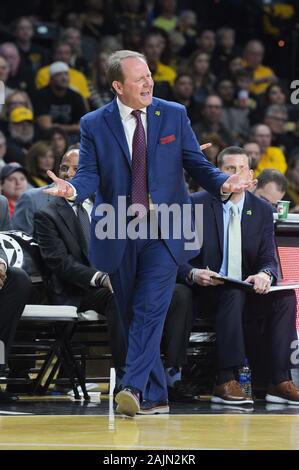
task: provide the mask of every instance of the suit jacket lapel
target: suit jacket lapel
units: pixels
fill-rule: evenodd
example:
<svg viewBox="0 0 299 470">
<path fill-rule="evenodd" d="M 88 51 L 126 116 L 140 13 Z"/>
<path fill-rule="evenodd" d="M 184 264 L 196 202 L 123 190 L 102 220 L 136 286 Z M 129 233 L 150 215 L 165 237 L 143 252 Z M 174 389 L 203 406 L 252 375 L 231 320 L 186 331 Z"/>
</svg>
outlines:
<svg viewBox="0 0 299 470">
<path fill-rule="evenodd" d="M 116 99 L 114 99 L 111 103 L 109 107 L 107 108 L 106 113 L 104 117 L 111 131 L 121 147 L 123 151 L 125 157 L 131 169 L 131 159 L 127 142 L 123 125 L 121 119 Z"/>
<path fill-rule="evenodd" d="M 252 222 L 252 220 L 251 216 L 253 215 L 252 210 L 252 208 L 250 202 L 250 198 L 249 193 L 245 192 L 245 197 L 244 204 L 242 214 L 241 226 L 242 246 L 242 251 L 243 249 L 243 241 L 247 240 L 250 229 L 250 222 Z"/>
<path fill-rule="evenodd" d="M 223 210 L 222 203 L 216 199 L 214 198 L 212 201 L 212 205 L 216 222 L 220 249 L 221 253 L 221 257 L 223 254 L 223 241 L 224 237 L 223 216 Z"/>
<path fill-rule="evenodd" d="M 160 107 L 158 102 L 153 98 L 153 102 L 147 109 L 147 147 L 148 159 L 149 163 L 150 163 L 155 153 L 155 149 L 157 144 L 158 137 L 163 116 L 162 111 Z"/>
<path fill-rule="evenodd" d="M 58 199 L 57 204 L 57 211 L 61 218 L 63 222 L 69 231 L 74 241 L 80 248 L 86 257 L 88 257 L 88 254 L 86 250 L 85 243 L 80 243 L 80 233 L 78 224 L 76 216 L 72 208 L 66 200 L 62 199 Z"/>
</svg>

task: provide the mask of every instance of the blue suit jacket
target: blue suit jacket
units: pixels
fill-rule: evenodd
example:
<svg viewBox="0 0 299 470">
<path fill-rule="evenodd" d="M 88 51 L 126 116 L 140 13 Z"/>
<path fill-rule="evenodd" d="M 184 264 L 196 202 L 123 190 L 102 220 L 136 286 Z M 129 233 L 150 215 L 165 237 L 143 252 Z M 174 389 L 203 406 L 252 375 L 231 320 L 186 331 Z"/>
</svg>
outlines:
<svg viewBox="0 0 299 470">
<path fill-rule="evenodd" d="M 249 192 L 246 192 L 242 216 L 241 226 L 242 242 L 242 278 L 244 279 L 250 275 L 256 274 L 265 269 L 270 270 L 274 278 L 277 279 L 277 271 L 276 248 L 274 238 L 274 228 L 272 207 L 268 203 Z M 203 192 L 191 194 L 192 204 L 203 204 L 203 246 L 198 256 L 191 260 L 189 264 L 180 265 L 178 276 L 181 281 L 185 280 L 187 275 L 193 267 L 204 269 L 208 266 L 211 271 L 219 272 L 222 264 L 223 254 L 223 208 L 221 202 L 203 190 Z"/>
<path fill-rule="evenodd" d="M 122 238 L 99 240 L 96 235 L 97 223 L 104 217 L 96 213 L 96 209 L 99 204 L 104 203 L 112 205 L 117 210 L 118 196 L 125 196 L 126 205 L 130 205 L 131 191 L 131 160 L 127 143 L 116 100 L 115 99 L 107 105 L 97 110 L 87 114 L 81 119 L 81 140 L 79 170 L 71 182 L 77 191 L 77 202 L 82 201 L 92 193 L 97 193 L 92 215 L 90 254 L 90 260 L 97 268 L 111 273 L 117 269 L 121 262 L 126 244 L 126 238 Z M 147 148 L 148 170 L 148 189 L 154 204 L 170 204 L 177 203 L 181 207 L 185 204 L 191 204 L 186 187 L 183 171 L 184 167 L 198 183 L 216 196 L 220 197 L 220 189 L 227 177 L 206 160 L 200 148 L 192 129 L 184 106 L 174 103 L 154 98 L 152 103 L 147 109 Z M 173 234 L 173 224 L 170 225 L 168 240 L 161 229 L 161 234 L 170 251 L 178 264 L 194 256 L 199 251 L 189 252 L 184 251 L 184 235 L 176 240 Z M 170 139 L 159 140 L 170 135 Z"/>
</svg>

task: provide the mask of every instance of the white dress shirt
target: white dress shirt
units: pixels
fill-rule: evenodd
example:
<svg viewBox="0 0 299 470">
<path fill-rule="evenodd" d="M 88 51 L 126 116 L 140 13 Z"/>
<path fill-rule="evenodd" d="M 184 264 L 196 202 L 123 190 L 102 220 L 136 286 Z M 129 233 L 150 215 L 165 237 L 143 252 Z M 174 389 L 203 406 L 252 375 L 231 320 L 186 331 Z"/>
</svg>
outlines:
<svg viewBox="0 0 299 470">
<path fill-rule="evenodd" d="M 131 158 L 132 160 L 132 148 L 133 136 L 136 128 L 137 122 L 135 117 L 131 114 L 134 109 L 127 106 L 120 101 L 117 96 L 117 103 L 119 110 L 121 119 L 124 129 L 129 150 Z M 141 113 L 141 118 L 142 122 L 145 132 L 145 136 L 147 137 L 147 107 L 140 109 Z"/>
</svg>

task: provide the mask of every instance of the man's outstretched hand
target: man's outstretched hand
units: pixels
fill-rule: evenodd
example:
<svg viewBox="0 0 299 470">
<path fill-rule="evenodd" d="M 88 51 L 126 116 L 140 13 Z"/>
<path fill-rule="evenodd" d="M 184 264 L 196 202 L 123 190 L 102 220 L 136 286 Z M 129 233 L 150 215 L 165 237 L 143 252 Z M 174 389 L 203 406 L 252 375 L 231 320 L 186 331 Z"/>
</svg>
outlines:
<svg viewBox="0 0 299 470">
<path fill-rule="evenodd" d="M 58 178 L 52 171 L 48 170 L 47 173 L 49 177 L 53 180 L 54 184 L 55 185 L 50 188 L 42 190 L 44 191 L 44 192 L 53 196 L 57 196 L 66 198 L 70 198 L 74 197 L 74 190 L 67 182 L 62 179 Z"/>
<path fill-rule="evenodd" d="M 223 193 L 240 193 L 245 190 L 250 190 L 254 189 L 257 183 L 257 180 L 253 180 L 246 175 L 242 174 L 242 172 L 240 172 L 230 176 L 221 187 Z"/>
</svg>

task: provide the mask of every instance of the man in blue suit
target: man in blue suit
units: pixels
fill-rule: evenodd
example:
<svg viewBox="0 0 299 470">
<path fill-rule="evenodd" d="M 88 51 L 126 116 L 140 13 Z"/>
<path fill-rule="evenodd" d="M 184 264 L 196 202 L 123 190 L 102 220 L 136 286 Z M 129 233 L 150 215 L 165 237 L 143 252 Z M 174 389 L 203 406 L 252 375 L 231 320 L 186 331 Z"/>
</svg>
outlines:
<svg viewBox="0 0 299 470">
<path fill-rule="evenodd" d="M 181 105 L 153 98 L 153 80 L 144 56 L 133 51 L 118 51 L 110 56 L 108 66 L 108 77 L 116 96 L 112 102 L 98 110 L 87 114 L 81 120 L 81 144 L 79 169 L 70 186 L 50 173 L 56 185 L 47 191 L 51 194 L 82 201 L 93 192 L 97 194 L 92 214 L 90 254 L 91 263 L 103 272 L 102 283 L 106 282 L 106 273 L 109 274 L 123 321 L 124 334 L 129 338 L 123 387 L 116 397 L 119 412 L 131 416 L 140 413 L 168 412 L 167 386 L 160 356 L 160 344 L 164 321 L 174 289 L 178 265 L 197 253 L 197 249 L 186 253 L 184 234 L 178 237 L 173 233 L 187 222 L 173 217 L 166 230 L 160 222 L 157 236 L 148 236 L 148 221 L 156 220 L 157 206 L 163 204 L 168 207 L 174 204 L 181 212 L 184 205 L 190 205 L 183 173 L 184 167 L 198 183 L 217 197 L 248 187 L 251 183 L 240 175 L 227 176 L 213 167 L 204 157 L 190 125 L 185 108 Z M 125 228 L 137 221 L 140 229 L 145 225 L 145 237 L 130 237 L 117 222 L 122 219 L 125 212 Z M 105 221 L 107 226 L 107 236 L 103 236 Z M 114 222 L 119 232 L 113 235 Z"/>
<path fill-rule="evenodd" d="M 245 310 L 246 330 L 254 333 L 247 336 L 247 353 L 254 366 L 254 373 L 261 371 L 259 379 L 269 387 L 266 401 L 299 405 L 299 393 L 290 378 L 292 348 L 297 338 L 296 329 L 296 297 L 294 291 L 288 290 L 269 293 L 270 285 L 278 278 L 272 207 L 271 205 L 247 191 L 232 195 L 229 201 L 224 204 L 207 192 L 192 193 L 192 204 L 203 204 L 203 246 L 198 256 L 179 268 L 179 277 L 181 281 L 191 284 L 195 297 L 197 312 L 208 316 L 213 315 L 215 324 L 217 353 L 217 379 L 212 402 L 224 404 L 243 404 L 252 403 L 252 399 L 242 391 L 238 381 L 238 370 L 245 362 L 245 336 L 243 330 L 243 314 Z M 252 174 L 249 163 L 249 158 L 244 149 L 237 147 L 228 147 L 219 154 L 217 159 L 219 168 L 229 174 L 244 171 Z M 215 279 L 219 274 L 252 283 L 254 292 L 246 294 L 245 290 L 224 284 L 219 280 Z M 263 324 L 263 345 L 259 338 L 257 326 Z M 263 362 L 263 368 L 258 366 Z"/>
</svg>

